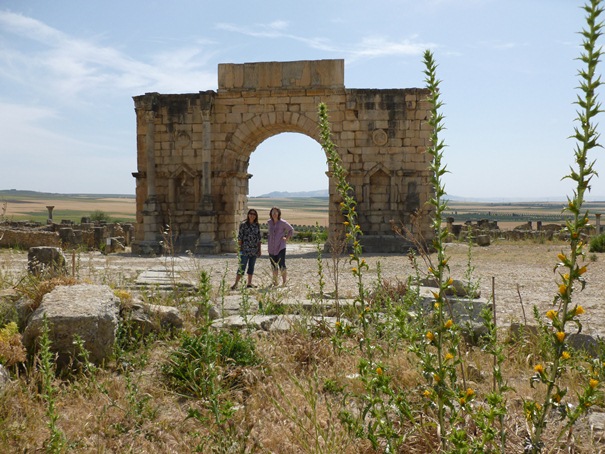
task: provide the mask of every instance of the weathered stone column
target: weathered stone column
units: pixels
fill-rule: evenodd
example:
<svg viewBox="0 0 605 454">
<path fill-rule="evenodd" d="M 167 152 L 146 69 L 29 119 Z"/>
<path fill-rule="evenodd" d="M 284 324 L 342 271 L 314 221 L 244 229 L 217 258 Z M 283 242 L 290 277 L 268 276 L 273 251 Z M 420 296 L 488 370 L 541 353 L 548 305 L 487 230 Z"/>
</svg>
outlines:
<svg viewBox="0 0 605 454">
<path fill-rule="evenodd" d="M 47 222 L 48 224 L 52 224 L 53 222 L 53 212 L 54 206 L 46 206 L 46 207 L 48 211 L 48 218 Z"/>
<path fill-rule="evenodd" d="M 201 202 L 200 209 L 203 211 L 213 211 L 211 185 L 212 187 L 212 124 L 211 122 L 212 118 L 213 96 L 212 92 L 200 93 L 201 102 L 202 130 L 202 147 L 201 154 L 202 158 L 201 181 Z"/>
<path fill-rule="evenodd" d="M 147 198 L 144 204 L 143 210 L 144 224 L 144 241 L 156 241 L 159 233 L 157 223 L 158 213 L 158 207 L 156 191 L 155 144 L 155 112 L 151 110 L 146 112 L 145 111 L 146 127 L 145 145 L 147 162 L 146 174 L 147 182 Z"/>
<path fill-rule="evenodd" d="M 196 253 L 208 253 L 212 254 L 220 251 L 220 244 L 217 240 L 216 234 L 217 230 L 217 216 L 213 206 L 212 189 L 212 112 L 214 97 L 214 92 L 209 91 L 205 92 L 200 92 L 200 97 L 202 124 L 201 174 L 199 184 L 195 184 L 196 198 L 199 202 L 199 234 L 197 242 Z"/>
</svg>

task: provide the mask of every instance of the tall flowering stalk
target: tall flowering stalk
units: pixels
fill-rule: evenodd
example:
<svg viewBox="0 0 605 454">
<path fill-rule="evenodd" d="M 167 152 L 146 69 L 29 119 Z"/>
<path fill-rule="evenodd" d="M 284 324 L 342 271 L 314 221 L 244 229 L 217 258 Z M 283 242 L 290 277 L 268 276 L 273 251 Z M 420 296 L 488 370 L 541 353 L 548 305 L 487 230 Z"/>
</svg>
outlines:
<svg viewBox="0 0 605 454">
<path fill-rule="evenodd" d="M 358 217 L 356 211 L 356 203 L 353 193 L 353 189 L 348 182 L 346 176 L 346 171 L 342 165 L 341 159 L 331 138 L 331 130 L 328 117 L 327 105 L 320 103 L 318 110 L 320 128 L 321 144 L 326 154 L 329 167 L 341 198 L 340 208 L 345 218 L 344 224 L 345 238 L 350 248 L 350 261 L 352 272 L 356 279 L 358 290 L 358 294 L 356 299 L 360 306 L 361 312 L 361 318 L 364 335 L 361 347 L 366 349 L 366 353 L 371 354 L 370 341 L 367 333 L 369 326 L 369 316 L 365 296 L 365 290 L 363 282 L 363 271 L 368 269 L 368 265 L 362 257 L 362 247 L 359 239 L 363 233 L 358 223 Z"/>
<path fill-rule="evenodd" d="M 356 202 L 353 196 L 353 190 L 346 178 L 346 172 L 342 165 L 341 160 L 331 139 L 331 134 L 326 105 L 322 103 L 319 106 L 319 115 L 321 142 L 327 156 L 327 160 L 342 201 L 340 206 L 345 219 L 344 223 L 345 239 L 350 249 L 350 258 L 351 270 L 357 281 L 358 293 L 355 302 L 359 304 L 359 314 L 362 330 L 359 346 L 363 354 L 358 366 L 360 378 L 365 390 L 360 399 L 361 410 L 357 416 L 345 411 L 341 415 L 341 419 L 356 436 L 365 436 L 371 442 L 374 449 L 384 448 L 385 452 L 398 452 L 401 440 L 399 433 L 400 428 L 394 419 L 394 412 L 402 414 L 408 412 L 407 403 L 404 397 L 393 391 L 390 385 L 390 378 L 384 365 L 377 362 L 375 358 L 370 322 L 372 315 L 372 309 L 367 303 L 362 273 L 369 268 L 362 256 L 362 249 L 359 239 L 363 233 L 357 221 Z"/>
<path fill-rule="evenodd" d="M 582 46 L 583 50 L 579 59 L 586 67 L 578 72 L 580 83 L 580 93 L 577 97 L 577 121 L 579 125 L 575 127 L 573 136 L 576 140 L 574 155 L 575 162 L 566 178 L 575 182 L 576 186 L 564 210 L 571 214 L 572 218 L 566 222 L 566 229 L 569 235 L 569 251 L 558 254 L 558 262 L 555 267 L 558 277 L 558 288 L 552 304 L 556 307 L 547 312 L 546 316 L 550 321 L 547 331 L 549 336 L 552 358 L 533 367 L 535 373 L 531 379 L 532 386 L 537 383 L 545 385 L 544 400 L 540 403 L 533 401 L 525 401 L 525 412 L 530 429 L 524 450 L 529 453 L 539 453 L 543 446 L 542 435 L 547 423 L 547 417 L 553 409 L 558 411 L 561 417 L 567 420 L 567 427 L 571 427 L 582 413 L 595 402 L 599 384 L 598 373 L 594 368 L 583 369 L 587 382 L 579 398 L 579 404 L 573 411 L 564 401 L 568 390 L 560 386 L 560 379 L 563 373 L 570 365 L 571 354 L 567 342 L 570 333 L 569 326 L 574 325 L 577 331 L 581 330 L 580 316 L 584 311 L 583 307 L 573 303 L 573 296 L 576 290 L 582 290 L 585 286 L 584 274 L 587 266 L 581 264 L 585 256 L 585 244 L 581 236 L 582 231 L 589 226 L 589 214 L 582 210 L 586 192 L 590 190 L 590 181 L 597 174 L 594 168 L 595 161 L 589 161 L 589 152 L 596 147 L 601 147 L 598 143 L 599 135 L 596 130 L 595 117 L 602 111 L 601 105 L 597 100 L 597 90 L 601 83 L 601 78 L 595 73 L 602 51 L 597 42 L 602 33 L 603 23 L 598 20 L 603 10 L 600 0 L 592 0 L 583 7 L 586 13 L 586 29 L 582 30 L 583 42 Z"/>
<path fill-rule="evenodd" d="M 425 77 L 426 86 L 429 92 L 428 99 L 431 105 L 428 122 L 431 128 L 430 145 L 426 151 L 431 157 L 430 171 L 431 184 L 435 192 L 434 196 L 429 202 L 434 208 L 432 223 L 434 232 L 433 247 L 436 252 L 436 263 L 431 259 L 428 274 L 437 283 L 437 290 L 433 294 L 435 299 L 432 329 L 426 332 L 426 346 L 415 350 L 422 360 L 423 372 L 429 383 L 429 388 L 425 390 L 424 395 L 437 412 L 439 436 L 445 450 L 448 438 L 457 446 L 464 445 L 466 436 L 462 431 L 458 431 L 453 423 L 457 417 L 457 408 L 465 408 L 474 397 L 473 389 L 460 390 L 457 381 L 456 366 L 461 364 L 457 348 L 459 341 L 459 335 L 451 318 L 448 317 L 446 292 L 453 282 L 449 274 L 448 258 L 445 245 L 448 232 L 443 227 L 444 213 L 447 207 L 443 177 L 447 171 L 443 159 L 444 150 L 446 146 L 440 136 L 444 128 L 444 118 L 440 111 L 443 105 L 440 96 L 438 79 L 436 73 L 437 66 L 432 53 L 428 50 L 424 53 Z M 456 400 L 459 405 L 453 405 Z M 448 426 L 446 419 L 451 422 Z"/>
</svg>

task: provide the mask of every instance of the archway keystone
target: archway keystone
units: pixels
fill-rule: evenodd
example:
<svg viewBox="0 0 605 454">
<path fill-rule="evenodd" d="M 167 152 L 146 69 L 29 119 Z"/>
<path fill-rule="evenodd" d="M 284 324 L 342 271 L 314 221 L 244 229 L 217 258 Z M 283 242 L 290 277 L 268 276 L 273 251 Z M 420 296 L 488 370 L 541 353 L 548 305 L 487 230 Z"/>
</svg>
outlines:
<svg viewBox="0 0 605 454">
<path fill-rule="evenodd" d="M 178 235 L 172 240 L 176 252 L 217 253 L 235 250 L 233 234 L 247 209 L 248 181 L 248 165 L 251 155 L 261 142 L 275 135 L 286 132 L 300 133 L 320 142 L 317 112 L 320 101 L 327 105 L 335 144 L 357 199 L 360 225 L 363 232 L 362 243 L 366 252 L 404 252 L 411 245 L 391 231 L 390 221 L 410 227 L 410 222 L 424 209 L 414 230 L 425 240 L 431 240 L 432 232 L 427 202 L 432 195 L 428 154 L 424 152 L 429 143 L 430 127 L 426 122 L 430 107 L 425 89 L 347 89 L 344 85 L 344 60 L 219 64 L 218 69 L 218 90 L 187 94 L 169 94 L 149 93 L 134 98 L 137 121 L 137 155 L 136 190 L 137 220 L 133 252 L 143 254 L 158 251 L 167 225 Z M 338 235 L 343 219 L 339 209 L 340 198 L 334 180 L 329 180 L 329 235 Z"/>
</svg>

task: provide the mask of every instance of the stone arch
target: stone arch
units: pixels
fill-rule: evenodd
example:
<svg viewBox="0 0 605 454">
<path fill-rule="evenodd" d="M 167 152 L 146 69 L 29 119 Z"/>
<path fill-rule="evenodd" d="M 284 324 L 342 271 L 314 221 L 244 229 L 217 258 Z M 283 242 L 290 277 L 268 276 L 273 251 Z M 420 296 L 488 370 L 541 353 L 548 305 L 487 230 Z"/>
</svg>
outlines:
<svg viewBox="0 0 605 454">
<path fill-rule="evenodd" d="M 249 192 L 249 180 L 251 176 L 248 172 L 249 162 L 252 154 L 263 141 L 282 133 L 298 133 L 307 136 L 321 145 L 318 122 L 304 115 L 295 114 L 291 115 L 264 115 L 248 120 L 237 128 L 225 149 L 225 153 L 230 155 L 234 174 L 236 175 L 235 192 L 230 200 L 226 199 L 225 203 L 232 206 L 231 210 L 236 221 L 244 218 L 247 210 L 247 199 Z"/>
<path fill-rule="evenodd" d="M 363 247 L 369 252 L 392 252 L 405 250 L 411 245 L 387 230 L 387 220 L 398 221 L 410 216 L 406 209 L 426 202 L 431 195 L 429 157 L 424 151 L 429 144 L 430 128 L 426 123 L 430 109 L 426 89 L 347 89 L 344 85 L 344 60 L 311 61 L 222 64 L 218 66 L 218 90 L 178 95 L 145 94 L 134 98 L 137 121 L 137 172 L 133 173 L 137 181 L 137 220 L 133 253 L 158 252 L 160 226 L 171 214 L 183 241 L 181 247 L 201 254 L 234 250 L 233 233 L 247 205 L 249 175 L 247 170 L 251 154 L 265 139 L 284 132 L 300 133 L 320 143 L 317 109 L 320 102 L 327 104 L 333 140 L 357 200 Z M 340 197 L 328 168 L 329 186 L 329 232 L 340 232 L 343 219 L 339 209 Z M 432 239 L 430 219 L 422 220 L 420 232 L 424 239 Z"/>
</svg>

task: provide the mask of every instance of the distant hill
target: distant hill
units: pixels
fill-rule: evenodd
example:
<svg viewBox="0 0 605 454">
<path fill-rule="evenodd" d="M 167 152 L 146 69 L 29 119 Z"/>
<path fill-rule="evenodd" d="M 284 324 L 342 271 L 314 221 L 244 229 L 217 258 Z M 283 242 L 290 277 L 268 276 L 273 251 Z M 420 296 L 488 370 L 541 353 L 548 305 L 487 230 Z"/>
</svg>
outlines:
<svg viewBox="0 0 605 454">
<path fill-rule="evenodd" d="M 325 198 L 329 197 L 329 193 L 327 189 L 323 190 L 307 191 L 298 192 L 276 191 L 258 196 L 256 197 L 260 198 L 305 198 L 316 197 Z"/>
</svg>

